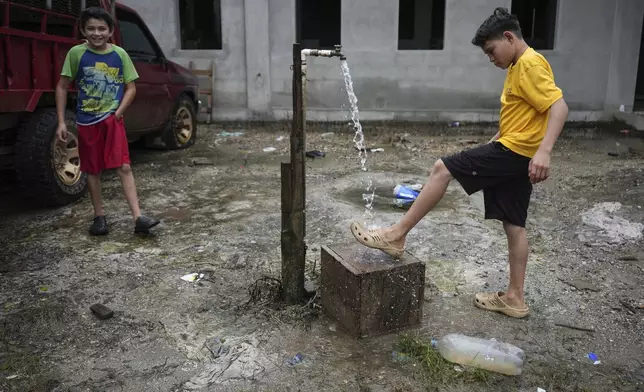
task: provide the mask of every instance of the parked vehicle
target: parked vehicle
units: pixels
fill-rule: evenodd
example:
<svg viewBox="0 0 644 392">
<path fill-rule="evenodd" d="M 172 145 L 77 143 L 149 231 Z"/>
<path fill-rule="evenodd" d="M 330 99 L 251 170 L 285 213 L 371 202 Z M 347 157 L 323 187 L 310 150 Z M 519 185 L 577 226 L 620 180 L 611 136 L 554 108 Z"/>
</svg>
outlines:
<svg viewBox="0 0 644 392">
<path fill-rule="evenodd" d="M 0 169 L 15 170 L 19 184 L 26 197 L 41 205 L 56 206 L 68 204 L 78 199 L 85 193 L 87 186 L 86 174 L 81 173 L 74 111 L 77 91 L 74 85 L 70 86 L 66 117 L 69 133 L 68 141 L 64 144 L 55 137 L 57 122 L 55 103 L 55 89 L 67 51 L 83 40 L 78 27 L 81 6 L 99 6 L 113 13 L 116 27 L 111 42 L 124 48 L 130 56 L 139 75 L 136 97 L 124 115 L 129 142 L 144 139 L 148 146 L 158 146 L 169 149 L 185 148 L 194 144 L 197 130 L 198 96 L 198 78 L 187 69 L 167 59 L 144 22 L 134 10 L 124 5 L 107 0 L 70 1 L 66 0 L 0 0 Z"/>
</svg>

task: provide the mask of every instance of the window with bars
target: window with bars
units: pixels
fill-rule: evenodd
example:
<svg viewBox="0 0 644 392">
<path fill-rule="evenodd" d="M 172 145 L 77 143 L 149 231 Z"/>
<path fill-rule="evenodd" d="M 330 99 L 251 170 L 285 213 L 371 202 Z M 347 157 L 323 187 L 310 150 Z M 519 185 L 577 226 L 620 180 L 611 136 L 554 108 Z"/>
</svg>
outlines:
<svg viewBox="0 0 644 392">
<path fill-rule="evenodd" d="M 222 49 L 221 8 L 220 0 L 179 0 L 180 31 L 181 43 L 181 48 L 188 50 L 218 50 Z"/>
<path fill-rule="evenodd" d="M 524 39 L 530 46 L 537 50 L 542 49 L 554 49 L 557 11 L 557 0 L 512 0 L 512 6 L 511 13 L 517 16 L 519 21 Z"/>
<path fill-rule="evenodd" d="M 341 0 L 297 0 L 296 5 L 296 32 L 297 36 L 296 40 L 301 44 L 303 48 L 318 49 L 333 49 L 335 45 L 341 45 Z"/>
<path fill-rule="evenodd" d="M 446 6 L 446 0 L 399 0 L 398 50 L 442 50 L 444 46 L 445 14 Z"/>
</svg>

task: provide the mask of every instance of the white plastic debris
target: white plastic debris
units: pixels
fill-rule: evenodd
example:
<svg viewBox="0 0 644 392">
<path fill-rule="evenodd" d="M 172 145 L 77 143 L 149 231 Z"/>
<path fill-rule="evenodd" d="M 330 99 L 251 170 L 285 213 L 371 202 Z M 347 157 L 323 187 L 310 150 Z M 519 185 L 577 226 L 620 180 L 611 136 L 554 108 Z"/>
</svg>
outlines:
<svg viewBox="0 0 644 392">
<path fill-rule="evenodd" d="M 201 280 L 204 276 L 204 274 L 192 273 L 191 273 L 181 277 L 182 280 L 189 282 L 195 282 Z"/>
<path fill-rule="evenodd" d="M 541 388 L 537 388 L 537 392 L 548 392 L 546 390 Z"/>
<path fill-rule="evenodd" d="M 276 148 L 272 147 L 267 147 L 262 150 L 265 152 L 272 152 L 276 151 Z"/>
</svg>

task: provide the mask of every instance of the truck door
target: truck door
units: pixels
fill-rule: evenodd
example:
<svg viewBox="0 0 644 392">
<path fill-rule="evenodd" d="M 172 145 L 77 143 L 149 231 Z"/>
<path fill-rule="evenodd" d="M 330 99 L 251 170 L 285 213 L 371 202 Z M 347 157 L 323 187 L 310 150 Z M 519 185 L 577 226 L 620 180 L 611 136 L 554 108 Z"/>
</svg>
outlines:
<svg viewBox="0 0 644 392">
<path fill-rule="evenodd" d="M 139 16 L 133 12 L 116 7 L 117 22 L 120 35 L 121 45 L 131 58 L 139 75 L 139 79 L 135 81 L 137 90 L 135 98 L 131 105 L 127 110 L 124 116 L 126 127 L 131 133 L 162 127 L 170 117 L 173 104 L 168 86 L 170 76 L 162 53 L 153 37 Z"/>
</svg>

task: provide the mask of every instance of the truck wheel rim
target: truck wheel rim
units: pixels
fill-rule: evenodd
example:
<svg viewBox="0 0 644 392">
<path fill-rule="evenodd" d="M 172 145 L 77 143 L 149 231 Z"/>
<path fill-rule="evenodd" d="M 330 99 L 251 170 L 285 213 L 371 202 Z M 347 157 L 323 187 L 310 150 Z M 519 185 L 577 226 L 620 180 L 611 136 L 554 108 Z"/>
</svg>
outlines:
<svg viewBox="0 0 644 392">
<path fill-rule="evenodd" d="M 78 139 L 72 132 L 68 132 L 67 142 L 60 141 L 56 136 L 52 146 L 53 152 L 53 161 L 56 174 L 59 180 L 64 184 L 68 186 L 73 186 L 79 181 L 81 176 L 79 151 L 78 146 Z"/>
<path fill-rule="evenodd" d="M 193 133 L 193 121 L 191 112 L 185 107 L 181 107 L 177 112 L 175 118 L 175 134 L 177 139 L 179 143 L 184 144 L 188 142 L 191 138 Z"/>
</svg>

